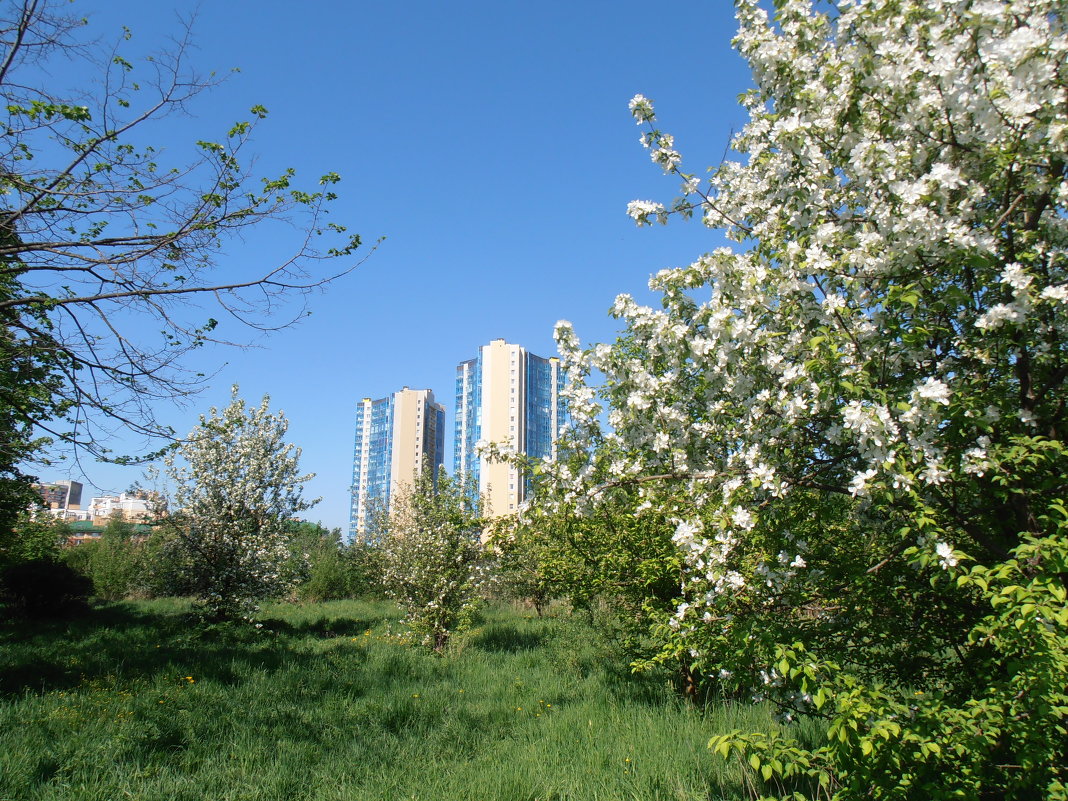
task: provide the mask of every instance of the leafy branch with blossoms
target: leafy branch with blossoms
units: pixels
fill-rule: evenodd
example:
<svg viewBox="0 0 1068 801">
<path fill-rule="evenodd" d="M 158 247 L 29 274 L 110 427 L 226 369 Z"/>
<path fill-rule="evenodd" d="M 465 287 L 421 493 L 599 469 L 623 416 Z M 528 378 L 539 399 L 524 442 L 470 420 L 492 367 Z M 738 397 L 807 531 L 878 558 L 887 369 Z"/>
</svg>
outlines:
<svg viewBox="0 0 1068 801">
<path fill-rule="evenodd" d="M 622 294 L 611 309 L 625 330 L 615 343 L 583 347 L 569 323 L 557 327 L 573 424 L 556 462 L 543 465 L 531 521 L 563 514 L 585 519 L 618 498 L 604 488 L 630 486 L 641 508 L 673 520 L 681 567 L 673 610 L 651 624 L 663 660 L 685 657 L 720 692 L 774 701 L 785 716 L 827 715 L 840 744 L 817 760 L 800 749 L 791 758 L 824 765 L 812 793 L 829 797 L 943 797 L 998 792 L 1015 799 L 1035 789 L 1064 798 L 1064 747 L 1035 736 L 973 738 L 962 757 L 960 725 L 1024 732 L 1066 730 L 1064 623 L 1022 609 L 1063 597 L 1064 581 L 1034 584 L 1064 559 L 1064 530 L 1056 512 L 1066 497 L 1065 403 L 1068 398 L 1068 177 L 1066 173 L 1068 32 L 1061 4 L 1047 0 L 777 2 L 773 19 L 756 0 L 736 0 L 739 28 L 734 44 L 751 65 L 755 86 L 742 100 L 750 119 L 731 145 L 744 158 L 720 164 L 705 187 L 686 171 L 672 137 L 660 130 L 652 101 L 639 94 L 630 104 L 654 163 L 682 181 L 682 197 L 670 204 L 634 201 L 627 211 L 640 226 L 695 212 L 742 247 L 722 247 L 650 279 L 662 305 L 654 309 Z M 1021 631 L 1055 631 L 1045 673 L 1020 686 L 1012 663 L 996 653 L 1007 604 L 1022 615 Z M 1035 589 L 1021 597 L 992 595 L 973 579 L 977 570 L 1004 574 L 1012 564 Z M 1011 684 L 1037 711 L 1024 714 L 997 694 Z M 961 722 L 965 709 L 995 709 L 985 724 Z M 907 697 L 916 691 L 939 699 L 921 714 Z M 739 736 L 733 745 L 752 749 L 756 740 Z"/>
</svg>

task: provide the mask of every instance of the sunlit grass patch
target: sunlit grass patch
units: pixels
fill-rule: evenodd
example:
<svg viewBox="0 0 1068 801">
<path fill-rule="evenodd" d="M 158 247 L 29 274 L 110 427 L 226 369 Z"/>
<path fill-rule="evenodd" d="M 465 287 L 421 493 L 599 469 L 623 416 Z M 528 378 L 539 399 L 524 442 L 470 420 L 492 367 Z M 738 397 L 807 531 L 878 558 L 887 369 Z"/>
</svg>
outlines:
<svg viewBox="0 0 1068 801">
<path fill-rule="evenodd" d="M 334 799 L 713 799 L 738 797 L 734 768 L 709 755 L 704 745 L 712 734 L 736 728 L 759 730 L 772 726 L 765 708 L 721 703 L 698 709 L 674 695 L 662 679 L 633 677 L 605 662 L 613 651 L 582 619 L 530 618 L 504 606 L 487 609 L 478 625 L 440 656 L 397 642 L 399 612 L 392 605 L 351 602 L 268 606 L 261 615 L 262 627 L 197 627 L 181 601 L 111 604 L 74 623 L 1 631 L 0 799 Z"/>
</svg>

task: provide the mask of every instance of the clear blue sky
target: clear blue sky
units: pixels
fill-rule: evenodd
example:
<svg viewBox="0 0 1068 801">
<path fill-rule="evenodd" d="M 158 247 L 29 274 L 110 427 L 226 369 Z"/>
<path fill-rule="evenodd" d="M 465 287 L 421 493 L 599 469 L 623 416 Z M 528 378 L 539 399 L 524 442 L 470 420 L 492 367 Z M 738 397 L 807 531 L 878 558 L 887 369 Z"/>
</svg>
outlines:
<svg viewBox="0 0 1068 801">
<path fill-rule="evenodd" d="M 221 334 L 259 345 L 243 351 L 215 348 L 196 353 L 194 367 L 218 373 L 192 408 L 160 410 L 180 432 L 190 429 L 199 410 L 225 402 L 234 382 L 251 402 L 267 392 L 290 419 L 290 439 L 303 448 L 303 468 L 317 473 L 308 493 L 324 499 L 307 517 L 347 528 L 355 403 L 364 396 L 381 397 L 405 385 L 432 389 L 446 408 L 450 463 L 455 366 L 492 338 L 503 337 L 546 357 L 555 353 L 551 330 L 558 319 L 571 319 L 584 341 L 610 341 L 618 327 L 605 312 L 620 291 L 648 299 L 647 278 L 660 269 L 688 263 L 724 240 L 695 221 L 639 230 L 624 212 L 629 199 L 671 200 L 678 185 L 650 162 L 626 107 L 639 91 L 654 100 L 663 129 L 674 133 L 689 170 L 699 172 L 722 161 L 730 134 L 745 121 L 736 98 L 750 83 L 745 63 L 729 47 L 736 27 L 729 3 L 687 0 L 664 11 L 635 1 L 513 3 L 485 0 L 358 3 L 333 0 L 302 4 L 272 0 L 189 3 L 170 0 L 77 0 L 72 9 L 89 17 L 92 32 L 108 41 L 129 25 L 135 50 L 151 51 L 175 30 L 174 20 L 196 10 L 194 62 L 203 71 L 241 69 L 160 134 L 175 152 L 194 140 L 218 138 L 257 102 L 272 112 L 256 133 L 257 168 L 268 174 L 290 165 L 310 182 L 328 170 L 343 175 L 332 217 L 370 241 L 388 239 L 360 269 L 312 300 L 313 315 L 297 326 L 261 340 L 227 322 Z M 285 255 L 284 242 L 264 233 L 236 244 L 225 258 L 267 266 Z M 84 464 L 94 489 L 120 491 L 141 475 L 138 469 Z M 64 478 L 67 468 L 58 465 L 41 478 Z"/>
</svg>

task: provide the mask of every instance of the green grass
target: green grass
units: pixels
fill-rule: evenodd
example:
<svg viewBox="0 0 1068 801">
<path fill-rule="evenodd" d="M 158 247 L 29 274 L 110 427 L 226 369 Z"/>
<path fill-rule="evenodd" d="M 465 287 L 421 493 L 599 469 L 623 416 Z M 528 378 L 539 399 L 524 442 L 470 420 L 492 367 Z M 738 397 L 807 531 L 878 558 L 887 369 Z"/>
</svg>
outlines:
<svg viewBox="0 0 1068 801">
<path fill-rule="evenodd" d="M 167 801 L 302 799 L 499 799 L 503 801 L 626 799 L 732 799 L 740 797 L 738 768 L 708 754 L 704 747 L 710 735 L 730 729 L 769 730 L 773 726 L 765 708 L 724 703 L 697 710 L 676 697 L 661 679 L 631 677 L 591 627 L 574 618 L 530 619 L 508 608 L 495 608 L 442 659 L 397 641 L 397 611 L 391 605 L 353 602 L 274 606 L 263 611 L 263 630 L 194 626 L 182 601 L 109 604 L 74 622 L 0 627 L 0 801 L 152 799 Z"/>
</svg>

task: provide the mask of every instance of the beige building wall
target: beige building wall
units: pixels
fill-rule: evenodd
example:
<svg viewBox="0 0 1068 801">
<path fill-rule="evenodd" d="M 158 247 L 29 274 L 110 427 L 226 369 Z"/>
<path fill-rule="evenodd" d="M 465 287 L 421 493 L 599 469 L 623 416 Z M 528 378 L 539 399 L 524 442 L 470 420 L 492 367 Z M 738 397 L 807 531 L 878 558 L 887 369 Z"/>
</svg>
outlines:
<svg viewBox="0 0 1068 801">
<path fill-rule="evenodd" d="M 562 377 L 559 359 L 543 359 L 528 353 L 524 347 L 498 339 L 479 348 L 478 358 L 461 362 L 457 367 L 456 410 L 454 471 L 461 476 L 478 470 L 478 492 L 482 496 L 484 515 L 493 517 L 515 513 L 525 499 L 526 489 L 521 472 L 506 462 L 494 461 L 479 453 L 480 446 L 492 443 L 500 448 L 526 454 L 528 445 L 535 449 L 534 456 L 552 458 L 556 452 L 555 438 L 561 422 L 558 409 L 559 387 Z M 536 387 L 527 387 L 528 370 L 535 366 Z M 477 426 L 477 444 L 470 430 L 469 426 Z M 536 426 L 528 432 L 527 424 Z M 528 434 L 534 435 L 528 443 Z"/>
<path fill-rule="evenodd" d="M 425 453 L 423 447 L 427 405 L 435 403 L 432 390 L 412 390 L 406 387 L 394 394 L 394 411 L 391 477 L 394 492 L 401 490 L 406 486 L 411 487 L 414 477 L 421 473 Z"/>
<path fill-rule="evenodd" d="M 525 366 L 525 350 L 517 345 L 508 344 L 503 340 L 496 340 L 482 347 L 482 419 L 481 439 L 485 441 L 515 447 L 524 441 L 523 419 L 518 402 L 524 396 Z M 519 486 L 518 471 L 508 463 L 484 460 L 480 468 L 479 489 L 485 500 L 485 513 L 491 517 L 516 511 L 519 501 Z"/>
</svg>

